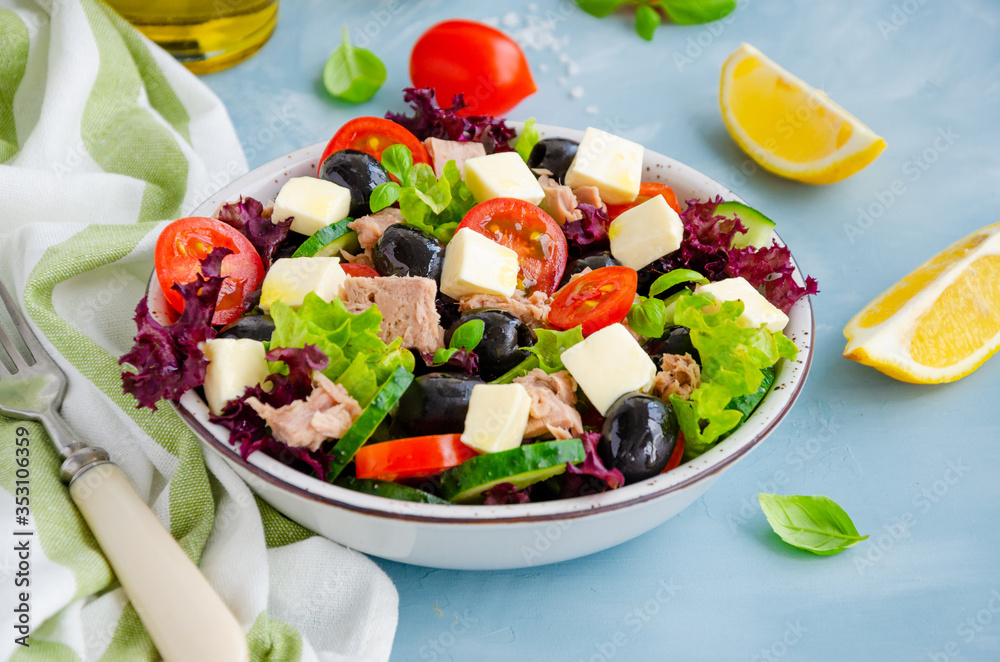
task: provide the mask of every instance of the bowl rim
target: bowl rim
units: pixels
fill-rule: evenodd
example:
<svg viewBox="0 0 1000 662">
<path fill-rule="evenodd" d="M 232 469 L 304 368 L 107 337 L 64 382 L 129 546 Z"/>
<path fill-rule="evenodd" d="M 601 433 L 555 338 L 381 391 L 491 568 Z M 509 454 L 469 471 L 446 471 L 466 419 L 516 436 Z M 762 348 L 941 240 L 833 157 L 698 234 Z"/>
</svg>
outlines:
<svg viewBox="0 0 1000 662">
<path fill-rule="evenodd" d="M 811 299 L 807 295 L 795 305 L 797 316 L 808 315 L 801 329 L 800 354 L 794 362 L 781 360 L 779 376 L 761 404 L 773 396 L 780 381 L 785 388 L 784 402 L 759 429 L 745 440 L 732 444 L 759 412 L 759 408 L 733 436 L 674 470 L 631 485 L 592 495 L 535 503 L 491 506 L 430 504 L 394 500 L 343 488 L 298 471 L 263 453 L 253 453 L 244 460 L 237 449 L 229 444 L 225 429 L 207 421 L 208 408 L 193 389 L 170 404 L 189 428 L 212 450 L 224 459 L 273 487 L 310 501 L 375 517 L 436 524 L 467 524 L 534 523 L 577 518 L 615 511 L 657 499 L 718 475 L 756 447 L 778 426 L 794 405 L 805 384 L 814 356 L 815 320 Z M 307 165 L 314 170 L 326 142 L 320 142 L 299 149 L 270 161 L 233 180 L 197 207 L 190 215 L 211 216 L 223 203 L 237 200 L 252 180 L 273 180 L 278 183 L 292 176 L 289 171 Z M 743 201 L 739 196 L 694 168 L 645 147 L 645 159 L 655 159 L 658 171 L 701 178 L 725 199 Z M 548 125 L 536 125 L 542 136 L 555 135 L 579 139 L 583 131 Z M 162 295 L 154 269 L 147 286 L 147 296 Z M 801 366 L 783 383 L 784 372 L 795 364 Z M 802 275 L 793 255 L 791 261 L 800 282 Z M 776 231 L 773 237 L 785 245 Z"/>
</svg>

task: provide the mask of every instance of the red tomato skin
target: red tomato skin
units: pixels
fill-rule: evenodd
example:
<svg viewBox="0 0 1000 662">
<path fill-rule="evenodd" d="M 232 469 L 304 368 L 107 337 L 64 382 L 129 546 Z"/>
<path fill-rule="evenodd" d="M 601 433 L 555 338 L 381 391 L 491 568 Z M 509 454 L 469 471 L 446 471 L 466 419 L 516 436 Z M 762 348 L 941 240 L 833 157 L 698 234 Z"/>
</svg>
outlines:
<svg viewBox="0 0 1000 662">
<path fill-rule="evenodd" d="M 613 220 L 622 213 L 648 200 L 657 195 L 664 197 L 670 207 L 680 215 L 681 211 L 676 194 L 670 186 L 657 182 L 643 182 L 640 186 L 640 190 L 637 197 L 633 202 L 617 205 L 607 204 L 609 220 Z"/>
<path fill-rule="evenodd" d="M 460 20 L 448 20 L 431 27 L 417 41 L 411 54 L 410 75 L 415 87 L 433 87 L 438 104 L 446 107 L 450 106 L 454 95 L 461 93 L 469 107 L 457 112 L 461 116 L 484 115 L 500 116 L 507 113 L 526 97 L 538 90 L 522 49 L 508 36 L 495 28 L 474 21 Z"/>
<path fill-rule="evenodd" d="M 457 228 L 467 227 L 517 252 L 521 269 L 520 281 L 534 283 L 526 288 L 530 292 L 540 290 L 549 295 L 557 289 L 567 264 L 568 248 L 565 235 L 551 216 L 535 205 L 522 200 L 511 198 L 495 198 L 476 205 L 466 215 Z M 533 231 L 539 231 L 549 238 L 546 244 L 522 236 Z M 491 229 L 491 225 L 495 221 L 498 229 Z M 515 226 L 519 223 L 523 226 L 519 231 Z"/>
<path fill-rule="evenodd" d="M 683 458 L 684 452 L 685 441 L 683 433 L 679 432 L 677 441 L 667 464 L 661 473 L 665 473 L 677 467 L 681 464 Z"/>
<path fill-rule="evenodd" d="M 403 126 L 384 118 L 376 117 L 359 117 L 346 122 L 331 138 L 317 164 L 317 176 L 319 176 L 322 165 L 328 156 L 344 149 L 355 149 L 366 152 L 381 161 L 381 155 L 385 148 L 393 144 L 402 144 L 411 151 L 414 163 L 432 164 L 429 154 L 421 141 Z M 366 142 L 371 139 L 376 139 L 378 144 L 374 147 Z"/>
<path fill-rule="evenodd" d="M 167 226 L 158 238 L 155 250 L 154 261 L 157 277 L 168 303 L 179 313 L 184 310 L 184 299 L 172 286 L 176 283 L 190 283 L 199 272 L 200 262 L 214 247 L 224 246 L 234 252 L 223 259 L 221 272 L 225 279 L 211 324 L 222 325 L 235 321 L 242 313 L 245 296 L 260 286 L 265 274 L 264 266 L 257 252 L 247 238 L 234 228 L 216 219 L 204 217 L 189 217 L 175 221 Z"/>
<path fill-rule="evenodd" d="M 635 298 L 638 280 L 637 271 L 623 266 L 613 266 L 598 269 L 583 275 L 565 286 L 554 294 L 548 319 L 549 323 L 561 329 L 571 329 L 582 324 L 582 334 L 587 336 L 603 328 L 622 321 L 628 313 Z M 598 303 L 585 308 L 584 304 L 593 301 Z"/>
<path fill-rule="evenodd" d="M 343 270 L 348 276 L 355 277 L 379 277 L 378 272 L 373 268 L 365 264 L 349 263 L 342 263 L 341 266 Z"/>
<path fill-rule="evenodd" d="M 462 443 L 459 434 L 443 434 L 402 439 L 363 446 L 355 456 L 355 472 L 357 477 L 391 481 L 400 479 L 424 477 L 434 475 L 474 457 L 479 453 Z"/>
</svg>

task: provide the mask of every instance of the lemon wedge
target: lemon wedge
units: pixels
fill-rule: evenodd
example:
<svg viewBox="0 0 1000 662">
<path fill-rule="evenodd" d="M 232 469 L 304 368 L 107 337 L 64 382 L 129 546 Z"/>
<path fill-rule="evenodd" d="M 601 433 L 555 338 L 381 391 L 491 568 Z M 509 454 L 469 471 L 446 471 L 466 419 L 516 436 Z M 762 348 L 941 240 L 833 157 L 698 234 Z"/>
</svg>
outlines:
<svg viewBox="0 0 1000 662">
<path fill-rule="evenodd" d="M 843 330 L 848 342 L 843 355 L 903 381 L 928 384 L 954 381 L 973 372 L 1000 348 L 1000 222 L 982 229 L 960 240 L 926 262 L 862 309 Z"/>
<path fill-rule="evenodd" d="M 762 167 L 783 177 L 811 184 L 827 184 L 839 181 L 859 171 L 873 161 L 886 146 L 886 142 L 822 92 L 813 88 L 772 61 L 751 45 L 744 43 L 728 57 L 722 69 L 720 99 L 723 120 L 734 140 Z"/>
</svg>

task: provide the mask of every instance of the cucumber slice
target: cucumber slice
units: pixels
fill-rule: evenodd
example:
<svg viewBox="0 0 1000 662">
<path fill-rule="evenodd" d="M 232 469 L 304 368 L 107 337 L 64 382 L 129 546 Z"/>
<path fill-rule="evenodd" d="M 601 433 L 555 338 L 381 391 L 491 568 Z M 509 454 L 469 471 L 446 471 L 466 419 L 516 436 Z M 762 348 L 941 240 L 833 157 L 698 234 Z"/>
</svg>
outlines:
<svg viewBox="0 0 1000 662">
<path fill-rule="evenodd" d="M 349 477 L 345 477 L 335 481 L 337 485 L 351 490 L 382 497 L 405 501 L 436 504 L 451 505 L 450 502 L 418 489 L 393 482 Z"/>
<path fill-rule="evenodd" d="M 762 369 L 763 377 L 760 387 L 755 393 L 734 398 L 730 402 L 726 408 L 740 411 L 743 415 L 740 424 L 744 422 L 757 407 L 773 384 L 776 377 L 776 370 L 775 366 L 771 366 Z"/>
<path fill-rule="evenodd" d="M 524 445 L 510 450 L 476 456 L 457 466 L 441 473 L 442 496 L 453 503 L 468 503 L 477 499 L 484 492 L 501 483 L 512 483 L 517 490 L 566 472 L 566 463 L 584 462 L 586 455 L 582 442 L 578 439 L 543 442 Z"/>
<path fill-rule="evenodd" d="M 749 231 L 745 234 L 737 234 L 733 239 L 731 245 L 734 249 L 749 246 L 760 248 L 770 246 L 772 233 L 776 223 L 760 212 L 744 204 L 732 201 L 720 203 L 716 210 L 716 214 L 730 218 L 738 218 Z"/>
<path fill-rule="evenodd" d="M 308 239 L 293 253 L 292 257 L 339 257 L 341 249 L 350 253 L 357 253 L 360 249 L 356 233 L 348 228 L 348 224 L 354 220 L 349 217 L 319 230 Z"/>
<path fill-rule="evenodd" d="M 330 452 L 332 459 L 327 475 L 327 481 L 333 482 L 353 458 L 356 453 L 372 435 L 394 407 L 413 380 L 413 375 L 400 366 L 379 389 L 372 400 Z"/>
</svg>

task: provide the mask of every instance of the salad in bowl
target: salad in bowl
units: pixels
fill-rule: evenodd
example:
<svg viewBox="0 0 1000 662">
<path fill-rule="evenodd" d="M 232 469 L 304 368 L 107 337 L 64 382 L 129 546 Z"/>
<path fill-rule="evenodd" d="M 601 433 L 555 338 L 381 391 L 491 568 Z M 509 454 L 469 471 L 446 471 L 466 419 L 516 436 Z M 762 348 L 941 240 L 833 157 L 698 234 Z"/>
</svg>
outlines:
<svg viewBox="0 0 1000 662">
<path fill-rule="evenodd" d="M 465 116 L 461 99 L 440 109 L 428 89 L 405 92 L 413 114 L 355 118 L 337 131 L 308 175 L 288 177 L 270 200 L 239 196 L 208 216 L 180 219 L 165 227 L 155 249 L 155 280 L 166 303 L 158 312 L 144 299 L 136 310 L 136 346 L 122 358 L 124 387 L 143 407 L 195 393 L 244 460 L 259 452 L 315 479 L 377 497 L 442 506 L 535 504 L 603 493 L 649 480 L 703 455 L 737 432 L 767 395 L 782 362 L 795 360 L 799 348 L 783 333 L 795 302 L 818 290 L 810 277 L 799 283 L 790 253 L 773 235 L 774 223 L 755 208 L 718 198 L 680 200 L 667 183 L 648 180 L 643 146 L 592 127 L 576 137 L 540 135 L 532 119 L 519 129 L 498 118 Z"/>
</svg>

